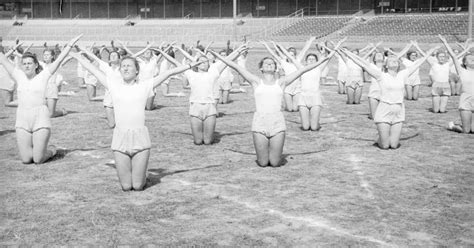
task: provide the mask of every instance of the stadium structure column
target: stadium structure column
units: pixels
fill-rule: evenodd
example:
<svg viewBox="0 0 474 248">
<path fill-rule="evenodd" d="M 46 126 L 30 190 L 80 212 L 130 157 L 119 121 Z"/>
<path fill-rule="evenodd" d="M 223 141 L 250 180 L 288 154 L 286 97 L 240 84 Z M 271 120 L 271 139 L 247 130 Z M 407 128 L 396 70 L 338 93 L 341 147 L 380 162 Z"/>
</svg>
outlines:
<svg viewBox="0 0 474 248">
<path fill-rule="evenodd" d="M 473 4 L 474 0 L 469 0 L 469 16 L 468 33 L 468 38 L 472 39 L 472 35 L 473 21 Z"/>
<path fill-rule="evenodd" d="M 236 26 L 237 22 L 236 24 L 237 12 L 237 0 L 233 0 L 233 26 L 232 24 L 233 40 L 236 41 L 237 41 Z"/>
</svg>

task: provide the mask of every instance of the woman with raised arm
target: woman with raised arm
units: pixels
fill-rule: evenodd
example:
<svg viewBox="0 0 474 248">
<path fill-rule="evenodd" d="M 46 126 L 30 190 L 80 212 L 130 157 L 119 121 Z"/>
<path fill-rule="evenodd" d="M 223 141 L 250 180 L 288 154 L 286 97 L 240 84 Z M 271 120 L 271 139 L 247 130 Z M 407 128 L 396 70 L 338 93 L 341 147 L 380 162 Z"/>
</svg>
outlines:
<svg viewBox="0 0 474 248">
<path fill-rule="evenodd" d="M 462 60 L 462 64 L 457 60 L 457 56 L 447 42 L 445 38 L 440 35 L 441 40 L 447 49 L 447 50 L 453 61 L 455 68 L 458 73 L 460 78 L 460 82 L 462 85 L 461 90 L 461 94 L 459 104 L 459 109 L 461 120 L 461 126 L 453 124 L 455 123 L 451 121 L 448 125 L 448 129 L 454 131 L 462 133 L 474 133 L 474 122 L 473 118 L 474 106 L 474 54 L 469 53 L 464 56 Z"/>
<path fill-rule="evenodd" d="M 370 111 L 369 119 L 373 119 L 374 118 L 377 107 L 380 101 L 380 97 L 381 93 L 379 84 L 376 78 L 373 77 L 369 75 L 371 83 L 369 87 L 368 98 L 369 109 Z M 371 59 L 372 64 L 370 64 L 379 70 L 382 72 L 385 64 L 385 58 L 384 53 L 379 51 L 375 51 Z"/>
<path fill-rule="evenodd" d="M 301 128 L 305 131 L 311 130 L 312 131 L 317 131 L 321 128 L 319 123 L 321 111 L 323 104 L 320 88 L 320 84 L 323 72 L 327 66 L 329 61 L 335 53 L 335 51 L 331 52 L 330 48 L 325 47 L 324 50 L 330 51 L 329 55 L 322 58 L 322 63 L 317 67 L 303 74 L 300 79 L 301 83 L 301 92 L 298 101 L 298 106 L 302 124 Z M 306 57 L 306 65 L 310 65 L 318 62 L 318 56 L 313 53 L 309 53 Z M 304 68 L 302 64 L 294 58 L 289 55 L 286 51 L 282 51 L 298 69 Z"/>
<path fill-rule="evenodd" d="M 434 57 L 431 57 L 427 60 L 431 67 L 429 72 L 432 83 L 432 88 L 431 92 L 432 96 L 432 111 L 435 113 L 447 113 L 447 106 L 449 98 L 451 95 L 451 87 L 449 83 L 450 68 L 450 64 L 445 51 L 437 50 Z"/>
<path fill-rule="evenodd" d="M 54 74 L 73 46 L 82 35 L 71 40 L 53 63 L 49 64 L 42 69 L 35 55 L 28 53 L 23 54 L 21 68 L 12 65 L 2 52 L 0 55 L 0 62 L 6 70 L 16 82 L 18 86 L 18 106 L 15 125 L 17 142 L 22 163 L 34 163 L 39 164 L 45 162 L 54 156 L 56 152 L 55 148 L 48 150 L 48 143 L 51 133 L 51 124 L 49 111 L 45 99 L 45 94 L 49 78 Z"/>
<path fill-rule="evenodd" d="M 409 100 L 414 100 L 414 101 L 418 100 L 419 94 L 419 90 L 421 83 L 421 81 L 419 73 L 419 69 L 418 69 L 411 75 L 409 77 L 405 85 L 406 99 Z M 403 65 L 407 68 L 410 67 L 420 59 L 418 55 L 419 52 L 422 56 L 423 56 L 427 55 L 419 48 L 418 44 L 414 41 L 410 42 L 417 50 L 413 51 L 409 50 L 396 56 L 401 57 Z M 406 53 L 406 58 L 402 56 Z"/>
<path fill-rule="evenodd" d="M 147 127 L 145 125 L 145 107 L 147 99 L 151 91 L 162 83 L 171 76 L 185 71 L 196 65 L 182 66 L 162 73 L 156 77 L 146 80 L 140 80 L 138 76 L 140 68 L 137 60 L 132 57 L 126 57 L 121 59 L 120 66 L 120 76 L 112 78 L 101 71 L 78 54 L 71 55 L 78 60 L 83 66 L 97 77 L 100 83 L 104 85 L 109 91 L 113 101 L 116 120 L 111 147 L 113 152 L 118 176 L 123 191 L 136 190 L 143 190 L 146 183 L 146 174 L 150 153 L 151 143 Z"/>
<path fill-rule="evenodd" d="M 59 95 L 58 94 L 60 85 L 64 82 L 62 75 L 59 72 L 53 73 L 49 79 L 47 88 L 45 96 L 51 119 L 52 118 L 63 116 L 67 114 L 67 111 L 63 108 L 62 111 L 56 111 L 57 103 L 59 99 Z M 55 50 L 50 48 L 46 48 L 43 52 L 43 61 L 39 61 L 40 65 L 44 68 L 50 64 L 54 62 L 56 57 Z"/>
<path fill-rule="evenodd" d="M 294 112 L 298 111 L 298 101 L 299 95 L 301 91 L 301 84 L 300 79 L 296 79 L 298 80 L 284 89 L 284 97 L 286 108 L 286 110 L 290 112 Z M 287 49 L 281 46 L 276 46 L 281 52 L 286 51 L 289 53 L 292 58 L 296 59 L 296 61 L 301 62 L 314 41 L 317 37 L 310 37 L 298 54 L 294 47 L 290 47 Z M 291 62 L 289 58 L 283 58 L 285 59 L 278 61 L 284 71 L 285 75 L 289 75 L 297 70 L 296 66 Z"/>
<path fill-rule="evenodd" d="M 327 60 L 322 60 L 316 63 L 310 64 L 302 68 L 291 74 L 280 77 L 277 74 L 277 62 L 273 59 L 269 57 L 263 58 L 259 63 L 259 68 L 262 73 L 262 77 L 255 75 L 228 59 L 222 57 L 215 52 L 216 57 L 235 70 L 241 75 L 253 86 L 256 105 L 256 111 L 254 115 L 252 126 L 253 138 L 255 148 L 257 155 L 257 164 L 262 167 L 269 166 L 277 167 L 281 165 L 281 159 L 285 138 L 286 126 L 284 117 L 281 111 L 281 102 L 283 98 L 284 88 L 292 83 L 303 74 L 319 66 Z M 337 49 L 340 43 L 334 48 Z"/>
<path fill-rule="evenodd" d="M 18 105 L 17 101 L 14 101 L 14 94 L 16 87 L 16 83 L 7 71 L 3 66 L 0 66 L 0 93 L 1 93 L 0 97 L 2 98 L 4 106 L 9 107 L 17 107 Z M 15 59 L 17 59 L 14 54 L 19 47 L 20 47 L 22 43 L 18 43 L 6 53 L 5 52 L 5 57 L 7 57 L 9 62 L 13 65 L 15 64 Z M 3 49 L 1 52 L 3 53 Z"/>
<path fill-rule="evenodd" d="M 347 97 L 346 104 L 360 104 L 362 93 L 364 81 L 363 74 L 363 68 L 358 65 L 351 60 L 347 59 L 344 54 L 340 54 L 342 59 L 346 65 L 346 76 L 345 74 L 346 81 L 345 86 L 345 90 Z M 352 49 L 352 52 L 359 56 L 359 49 Z M 363 57 L 363 59 L 367 59 L 370 54 L 366 53 Z"/>
<path fill-rule="evenodd" d="M 86 55 L 89 60 L 94 64 L 97 64 L 99 69 L 103 72 L 110 81 L 111 83 L 115 78 L 120 77 L 120 61 L 121 55 L 116 51 L 111 51 L 109 54 L 108 63 L 102 60 L 94 54 L 87 49 L 81 48 L 81 56 Z M 107 121 L 109 128 L 115 128 L 115 121 L 113 101 L 107 87 L 104 93 L 103 101 L 103 105 L 105 110 Z M 88 70 L 89 75 L 91 70 Z"/>
<path fill-rule="evenodd" d="M 194 144 L 199 145 L 203 144 L 208 145 L 212 144 L 216 121 L 217 113 L 215 97 L 216 82 L 226 65 L 220 61 L 210 65 L 208 57 L 202 55 L 198 57 L 196 61 L 200 63 L 196 71 L 189 70 L 184 73 L 185 76 L 188 80 L 191 88 L 190 99 L 190 106 L 189 113 L 191 121 L 191 128 L 193 136 Z M 228 59 L 235 60 L 239 54 L 239 51 L 245 50 L 248 44 L 244 44 L 227 56 Z M 164 53 L 162 55 L 172 63 L 178 66 L 182 66 L 179 62 Z M 214 52 L 212 56 L 216 56 Z"/>
<path fill-rule="evenodd" d="M 374 120 L 377 126 L 379 137 L 377 144 L 381 149 L 397 149 L 400 145 L 399 141 L 401 134 L 403 122 L 405 121 L 405 108 L 403 103 L 404 95 L 404 86 L 405 82 L 411 74 L 415 72 L 428 57 L 428 55 L 418 61 L 410 67 L 404 70 L 400 70 L 401 63 L 397 57 L 392 55 L 387 58 L 385 68 L 385 72 L 380 71 L 379 69 L 374 67 L 364 59 L 346 50 L 341 50 L 347 57 L 363 68 L 373 77 L 378 81 L 380 88 L 380 102 L 377 107 L 374 118 Z M 429 54 L 437 48 L 432 48 L 428 54 Z"/>
</svg>

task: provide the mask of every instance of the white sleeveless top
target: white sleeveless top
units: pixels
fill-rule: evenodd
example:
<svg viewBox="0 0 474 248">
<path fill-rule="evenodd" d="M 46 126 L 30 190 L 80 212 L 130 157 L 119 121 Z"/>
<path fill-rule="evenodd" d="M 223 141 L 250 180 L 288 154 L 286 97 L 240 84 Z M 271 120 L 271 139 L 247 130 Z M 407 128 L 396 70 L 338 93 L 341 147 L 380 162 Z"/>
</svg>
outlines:
<svg viewBox="0 0 474 248">
<path fill-rule="evenodd" d="M 254 94 L 256 106 L 256 112 L 265 113 L 272 113 L 281 111 L 281 106 L 283 95 L 283 90 L 279 84 L 277 79 L 274 84 L 268 85 L 264 84 L 262 79 L 260 83 L 254 90 Z"/>
</svg>

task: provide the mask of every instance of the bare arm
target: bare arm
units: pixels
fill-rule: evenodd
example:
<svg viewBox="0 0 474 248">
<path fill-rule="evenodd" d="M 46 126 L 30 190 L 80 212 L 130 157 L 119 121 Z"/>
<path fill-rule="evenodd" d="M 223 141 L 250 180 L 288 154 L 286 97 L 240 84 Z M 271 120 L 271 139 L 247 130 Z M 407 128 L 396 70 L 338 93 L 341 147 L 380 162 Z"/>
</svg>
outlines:
<svg viewBox="0 0 474 248">
<path fill-rule="evenodd" d="M 162 56 L 171 63 L 177 67 L 179 67 L 183 66 L 182 64 L 172 57 L 170 56 L 165 52 L 159 49 L 154 49 L 152 50 L 158 51 L 161 55 Z"/>
<path fill-rule="evenodd" d="M 252 86 L 256 87 L 259 83 L 260 82 L 260 78 L 257 76 L 253 74 L 244 68 L 239 66 L 238 64 L 221 56 L 217 53 L 213 51 L 210 51 L 216 58 L 220 60 L 224 63 L 231 68 L 235 70 L 247 81 L 252 84 Z"/>
<path fill-rule="evenodd" d="M 301 49 L 300 53 L 296 56 L 297 60 L 297 61 L 301 62 L 309 49 L 314 41 L 315 41 L 316 37 L 312 36 L 306 41 L 305 46 Z"/>
<path fill-rule="evenodd" d="M 264 46 L 268 52 L 269 52 L 272 57 L 278 61 L 284 60 L 282 58 L 271 49 L 265 41 L 260 41 L 261 44 L 264 45 Z"/>
<path fill-rule="evenodd" d="M 281 49 L 281 51 L 296 67 L 298 69 L 300 69 L 304 67 L 301 62 L 302 61 L 297 58 L 292 57 L 286 49 Z M 279 47 L 281 48 L 281 46 Z"/>
<path fill-rule="evenodd" d="M 412 41 L 412 44 L 422 56 L 425 56 L 426 54 L 419 46 L 417 42 L 416 41 Z"/>
<path fill-rule="evenodd" d="M 126 47 L 124 43 L 123 43 L 119 40 L 117 40 L 117 42 L 126 52 L 132 56 L 134 56 L 134 54 L 131 50 Z"/>
<path fill-rule="evenodd" d="M 55 61 L 48 65 L 48 69 L 51 74 L 54 74 L 60 65 L 69 53 L 72 48 L 77 41 L 84 35 L 82 34 L 70 40 L 66 46 L 61 52 Z"/>
<path fill-rule="evenodd" d="M 70 53 L 71 57 L 75 58 L 83 67 L 95 76 L 102 85 L 106 88 L 108 88 L 108 86 L 105 73 L 100 70 L 86 59 L 80 54 L 78 53 Z"/>
<path fill-rule="evenodd" d="M 314 69 L 327 61 L 334 56 L 335 52 L 336 51 L 332 51 L 328 56 L 318 61 L 317 63 L 311 64 L 299 69 L 295 72 L 283 77 L 280 82 L 281 84 L 288 85 L 292 83 L 298 78 L 305 73 L 313 69 Z"/>
<path fill-rule="evenodd" d="M 236 49 L 230 54 L 225 58 L 231 61 L 233 61 L 243 52 L 247 49 L 248 49 L 247 44 L 248 43 L 244 43 Z M 219 74 L 222 73 L 222 72 L 226 66 L 222 61 L 218 61 L 215 63 L 215 67 L 219 73 Z"/>
<path fill-rule="evenodd" d="M 192 64 L 186 65 L 182 65 L 178 67 L 168 70 L 165 71 L 161 73 L 156 77 L 153 78 L 153 88 L 154 88 L 160 85 L 164 82 L 170 77 L 177 74 L 181 73 L 204 62 L 204 61 L 200 62 L 193 62 Z"/>
<path fill-rule="evenodd" d="M 449 45 L 447 41 L 443 36 L 439 35 L 439 37 L 442 42 L 446 48 L 453 61 L 454 66 L 458 74 L 461 73 L 462 69 L 461 64 L 460 64 L 458 59 L 454 53 L 452 49 Z"/>
<path fill-rule="evenodd" d="M 181 52 L 183 55 L 184 56 L 188 59 L 192 61 L 197 61 L 195 60 L 197 59 L 192 56 L 187 52 L 182 49 L 182 48 L 178 46 L 174 46 L 177 50 Z"/>
<path fill-rule="evenodd" d="M 347 58 L 351 59 L 355 63 L 360 66 L 366 71 L 374 78 L 376 79 L 380 78 L 381 74 L 381 71 L 377 69 L 374 68 L 370 63 L 356 55 L 349 51 L 345 49 L 342 49 L 341 52 L 347 56 Z"/>
<path fill-rule="evenodd" d="M 470 50 L 474 45 L 474 44 L 470 44 L 466 46 L 464 50 L 459 53 L 456 57 L 459 59 L 461 59 L 465 55 L 470 52 Z"/>
<path fill-rule="evenodd" d="M 431 55 L 435 50 L 439 49 L 439 46 L 437 46 L 427 51 L 423 58 L 416 60 L 416 62 L 411 66 L 406 69 L 407 71 L 407 76 L 409 76 L 415 72 Z"/>
<path fill-rule="evenodd" d="M 409 50 L 411 48 L 412 44 L 413 43 L 410 43 L 406 45 L 400 52 L 396 53 L 395 54 L 395 55 L 397 58 L 398 59 L 402 58 Z"/>
</svg>

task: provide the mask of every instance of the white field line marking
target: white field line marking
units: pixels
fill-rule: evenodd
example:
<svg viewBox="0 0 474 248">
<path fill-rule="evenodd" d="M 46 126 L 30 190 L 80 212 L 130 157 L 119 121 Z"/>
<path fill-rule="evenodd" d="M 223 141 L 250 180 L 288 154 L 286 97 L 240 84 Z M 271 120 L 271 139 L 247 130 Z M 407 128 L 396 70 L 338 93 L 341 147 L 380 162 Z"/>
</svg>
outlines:
<svg viewBox="0 0 474 248">
<path fill-rule="evenodd" d="M 387 247 L 395 247 L 395 245 L 390 244 L 372 237 L 352 234 L 348 231 L 331 225 L 328 221 L 321 218 L 308 217 L 302 216 L 295 216 L 285 213 L 281 211 L 269 208 L 265 208 L 253 203 L 241 200 L 237 197 L 233 196 L 225 195 L 220 185 L 210 183 L 206 183 L 203 185 L 194 184 L 190 182 L 184 180 L 174 179 L 178 182 L 185 186 L 189 186 L 193 185 L 198 187 L 196 188 L 208 188 L 203 190 L 204 192 L 213 197 L 217 195 L 221 198 L 228 201 L 242 205 L 247 208 L 253 210 L 257 212 L 265 213 L 274 215 L 287 220 L 298 222 L 307 226 L 315 228 L 319 228 L 327 230 L 341 236 L 345 236 L 361 240 L 365 240 L 371 242 Z"/>
<path fill-rule="evenodd" d="M 362 169 L 359 165 L 359 164 L 362 160 L 354 154 L 351 154 L 349 158 L 350 161 L 353 168 L 356 172 L 357 175 L 359 179 L 360 185 L 367 193 L 367 195 L 370 199 L 374 199 L 374 196 L 369 183 L 365 178 L 364 175 L 365 175 Z"/>
</svg>

